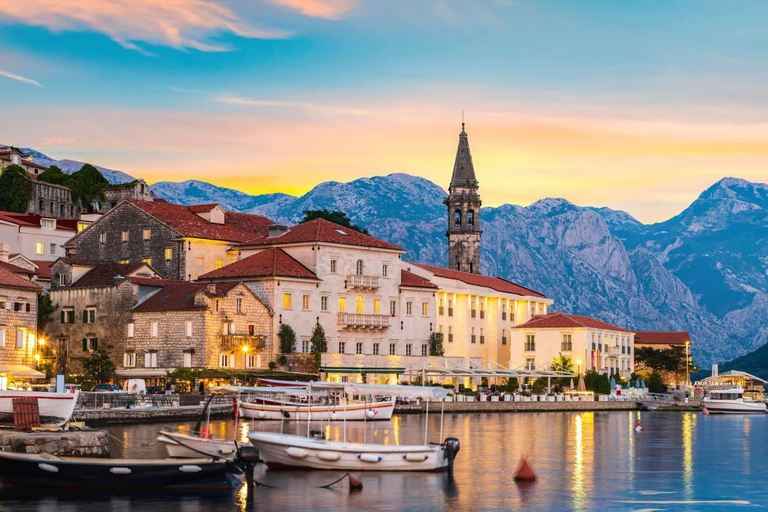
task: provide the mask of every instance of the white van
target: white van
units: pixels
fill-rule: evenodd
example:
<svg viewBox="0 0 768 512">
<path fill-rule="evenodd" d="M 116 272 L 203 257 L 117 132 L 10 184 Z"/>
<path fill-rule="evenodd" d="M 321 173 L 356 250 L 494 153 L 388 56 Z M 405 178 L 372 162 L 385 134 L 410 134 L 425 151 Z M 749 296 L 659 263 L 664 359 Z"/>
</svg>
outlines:
<svg viewBox="0 0 768 512">
<path fill-rule="evenodd" d="M 146 394 L 146 383 L 144 379 L 128 379 L 124 384 L 124 390 L 129 393 L 133 393 Z"/>
</svg>

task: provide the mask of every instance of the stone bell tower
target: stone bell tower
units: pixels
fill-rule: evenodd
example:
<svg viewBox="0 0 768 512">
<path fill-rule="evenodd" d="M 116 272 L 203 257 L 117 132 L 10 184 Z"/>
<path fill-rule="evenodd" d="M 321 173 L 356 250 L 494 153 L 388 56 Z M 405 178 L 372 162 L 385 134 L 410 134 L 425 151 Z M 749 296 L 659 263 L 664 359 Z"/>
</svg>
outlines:
<svg viewBox="0 0 768 512">
<path fill-rule="evenodd" d="M 448 228 L 446 235 L 449 241 L 449 258 L 448 265 L 450 269 L 480 274 L 480 248 L 481 244 L 480 213 L 481 202 L 478 190 L 479 186 L 474 169 L 464 122 L 462 122 L 462 130 L 459 136 L 459 142 L 448 196 L 445 201 L 448 215 Z"/>
</svg>

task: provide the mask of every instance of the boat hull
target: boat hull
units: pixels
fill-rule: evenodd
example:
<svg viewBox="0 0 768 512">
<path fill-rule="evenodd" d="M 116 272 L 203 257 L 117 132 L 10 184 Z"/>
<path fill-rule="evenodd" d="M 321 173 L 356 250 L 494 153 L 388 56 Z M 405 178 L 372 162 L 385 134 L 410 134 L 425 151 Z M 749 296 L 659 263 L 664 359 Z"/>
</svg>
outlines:
<svg viewBox="0 0 768 512">
<path fill-rule="evenodd" d="M 254 402 L 240 401 L 238 406 L 241 417 L 254 420 L 288 420 L 305 421 L 309 419 L 316 421 L 342 420 L 351 421 L 369 421 L 390 420 L 393 414 L 395 402 L 391 400 L 369 403 L 358 403 L 343 405 L 315 405 L 309 406 L 305 404 L 265 400 L 259 400 Z"/>
<path fill-rule="evenodd" d="M 271 469 L 289 468 L 306 469 L 356 471 L 413 471 L 432 472 L 446 470 L 450 464 L 443 445 L 428 445 L 398 446 L 339 442 L 307 438 L 300 436 L 262 432 L 250 432 L 249 437 L 252 444 L 257 448 L 262 459 Z"/>
<path fill-rule="evenodd" d="M 40 421 L 42 427 L 50 428 L 61 427 L 70 420 L 77 402 L 79 392 L 73 393 L 57 393 L 26 391 L 0 391 L 0 426 L 13 426 L 13 398 L 37 398 L 38 404 Z"/>
<path fill-rule="evenodd" d="M 69 458 L 14 453 L 0 452 L 0 480 L 4 488 L 38 488 L 114 490 L 124 490 L 166 488 L 201 489 L 231 489 L 240 486 L 240 481 L 234 476 L 238 470 L 231 462 L 223 460 L 201 459 L 174 460 L 170 459 L 149 460 L 137 459 L 103 459 Z"/>
<path fill-rule="evenodd" d="M 766 404 L 762 402 L 747 402 L 740 400 L 713 400 L 705 397 L 702 402 L 703 406 L 712 414 L 767 414 Z"/>
<path fill-rule="evenodd" d="M 234 441 L 229 441 L 217 439 L 209 439 L 173 432 L 161 431 L 158 436 L 157 441 L 163 444 L 170 457 L 175 458 L 199 458 L 205 456 L 230 460 L 234 459 L 236 455 L 236 447 Z"/>
</svg>

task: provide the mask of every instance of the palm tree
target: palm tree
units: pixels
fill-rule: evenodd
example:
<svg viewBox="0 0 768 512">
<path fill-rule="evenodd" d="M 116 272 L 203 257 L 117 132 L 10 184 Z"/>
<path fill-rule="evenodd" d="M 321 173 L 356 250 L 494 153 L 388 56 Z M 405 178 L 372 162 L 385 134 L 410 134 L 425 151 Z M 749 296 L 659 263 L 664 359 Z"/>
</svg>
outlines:
<svg viewBox="0 0 768 512">
<path fill-rule="evenodd" d="M 554 371 L 561 371 L 566 372 L 573 373 L 573 364 L 571 358 L 565 357 L 560 353 L 558 358 L 554 358 L 550 368 Z M 568 378 L 561 378 L 558 383 L 562 386 L 568 385 Z"/>
</svg>

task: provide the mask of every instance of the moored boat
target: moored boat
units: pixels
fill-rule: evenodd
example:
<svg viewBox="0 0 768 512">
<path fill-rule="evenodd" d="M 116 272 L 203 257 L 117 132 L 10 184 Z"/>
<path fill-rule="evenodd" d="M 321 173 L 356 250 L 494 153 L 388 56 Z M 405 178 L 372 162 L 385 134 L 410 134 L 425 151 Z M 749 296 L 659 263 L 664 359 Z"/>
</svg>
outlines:
<svg viewBox="0 0 768 512">
<path fill-rule="evenodd" d="M 237 450 L 233 441 L 196 436 L 176 432 L 160 431 L 157 440 L 164 445 L 170 457 L 175 458 L 198 458 L 208 456 L 214 458 L 220 458 L 230 460 L 236 458 Z"/>
<path fill-rule="evenodd" d="M 739 387 L 725 389 L 710 389 L 708 397 L 703 398 L 702 403 L 711 414 L 765 414 L 768 410 L 766 407 L 766 403 L 762 401 L 750 400 L 744 398 L 744 391 Z"/>
<path fill-rule="evenodd" d="M 252 398 L 247 400 L 241 400 L 238 405 L 241 417 L 258 420 L 281 420 L 286 419 L 302 421 L 309 420 L 342 420 L 353 421 L 376 420 L 390 420 L 394 411 L 395 402 L 391 398 L 375 401 L 348 401 L 344 398 L 333 404 L 316 404 L 291 400 L 280 400 L 265 398 Z"/>
<path fill-rule="evenodd" d="M 114 490 L 125 490 L 161 488 L 206 489 L 230 489 L 238 487 L 241 483 L 235 476 L 241 471 L 232 461 L 205 458 L 180 460 L 176 459 L 107 459 L 64 457 L 46 455 L 0 452 L 0 480 L 4 488 L 40 488 Z"/>
<path fill-rule="evenodd" d="M 70 420 L 79 396 L 79 392 L 71 393 L 57 393 L 49 392 L 8 390 L 0 392 L 0 426 L 14 426 L 13 411 L 13 400 L 19 398 L 32 398 L 37 400 L 40 420 L 42 427 L 50 428 L 61 427 Z"/>
</svg>

